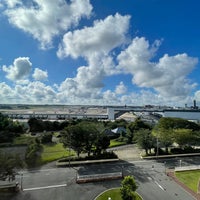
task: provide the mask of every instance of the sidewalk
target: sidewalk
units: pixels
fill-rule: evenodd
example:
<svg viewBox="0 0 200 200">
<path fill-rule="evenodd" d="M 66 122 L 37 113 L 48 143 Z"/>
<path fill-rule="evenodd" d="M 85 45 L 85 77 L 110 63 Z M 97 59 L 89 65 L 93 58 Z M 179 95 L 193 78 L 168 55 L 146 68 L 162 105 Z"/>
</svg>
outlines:
<svg viewBox="0 0 200 200">
<path fill-rule="evenodd" d="M 151 156 L 140 156 L 144 159 L 158 159 L 161 158 L 159 159 L 165 158 L 169 158 L 180 157 L 195 156 L 200 156 L 200 153 L 189 153 L 187 154 L 179 154 L 165 155 Z"/>
</svg>

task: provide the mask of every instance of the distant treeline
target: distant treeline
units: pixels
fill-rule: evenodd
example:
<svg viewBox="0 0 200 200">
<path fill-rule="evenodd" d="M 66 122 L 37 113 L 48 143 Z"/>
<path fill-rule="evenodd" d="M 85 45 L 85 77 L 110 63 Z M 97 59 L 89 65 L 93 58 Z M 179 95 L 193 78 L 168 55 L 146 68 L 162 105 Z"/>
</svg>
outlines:
<svg viewBox="0 0 200 200">
<path fill-rule="evenodd" d="M 11 120 L 2 114 L 0 112 L 0 143 L 12 142 L 14 138 L 18 136 L 22 133 L 24 133 L 25 129 L 23 125 L 23 124 L 20 123 L 16 121 L 15 122 Z"/>
<path fill-rule="evenodd" d="M 40 119 L 32 118 L 28 120 L 29 130 L 31 132 L 35 132 L 52 131 L 57 131 L 62 130 L 70 124 L 77 123 L 74 121 L 61 121 L 63 122 L 55 121 L 44 121 Z"/>
</svg>

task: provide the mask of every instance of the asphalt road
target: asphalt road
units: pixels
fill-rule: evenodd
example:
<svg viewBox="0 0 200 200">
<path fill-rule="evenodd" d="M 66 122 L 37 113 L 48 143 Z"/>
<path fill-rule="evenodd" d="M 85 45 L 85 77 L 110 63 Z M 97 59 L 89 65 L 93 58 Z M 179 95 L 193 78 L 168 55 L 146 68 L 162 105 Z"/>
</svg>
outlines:
<svg viewBox="0 0 200 200">
<path fill-rule="evenodd" d="M 56 168 L 54 169 L 43 169 L 32 171 L 23 171 L 23 191 L 18 194 L 14 195 L 1 195 L 0 200 L 88 200 L 93 200 L 98 194 L 107 189 L 111 187 L 119 187 L 120 181 L 103 182 L 97 183 L 77 184 L 75 183 L 76 175 L 76 170 L 72 169 L 64 168 Z M 21 182 L 21 176 L 17 177 L 19 182 Z"/>
<path fill-rule="evenodd" d="M 134 176 L 138 182 L 139 188 L 138 186 L 138 191 L 141 196 L 142 196 L 144 200 L 155 200 L 159 199 L 166 200 L 190 200 L 194 199 L 190 194 L 185 191 L 170 178 L 165 173 L 166 168 L 165 167 L 165 163 L 158 163 L 154 161 L 148 161 L 144 162 L 134 162 L 134 167 L 130 166 L 127 168 L 132 168 L 132 171 L 130 169 L 130 173 L 132 172 Z"/>
<path fill-rule="evenodd" d="M 124 175 L 133 175 L 135 178 L 139 187 L 137 191 L 142 196 L 144 200 L 194 200 L 194 198 L 173 181 L 170 177 L 166 176 L 165 171 L 166 167 L 178 166 L 180 163 L 178 158 L 173 159 L 159 160 L 151 160 L 149 161 L 143 160 L 124 162 L 112 164 L 102 164 L 86 166 L 81 167 L 76 170 L 71 168 L 45 168 L 29 171 L 23 171 L 23 179 L 21 175 L 17 177 L 18 181 L 23 183 L 23 191 L 18 194 L 11 196 L 1 194 L 0 200 L 93 200 L 98 194 L 107 189 L 114 187 L 119 187 L 121 180 L 107 181 L 95 183 L 77 184 L 75 183 L 77 171 L 82 174 L 96 174 L 107 173 L 115 171 L 123 171 Z M 198 158 L 182 158 L 181 165 L 195 164 L 199 164 L 199 159 Z"/>
</svg>

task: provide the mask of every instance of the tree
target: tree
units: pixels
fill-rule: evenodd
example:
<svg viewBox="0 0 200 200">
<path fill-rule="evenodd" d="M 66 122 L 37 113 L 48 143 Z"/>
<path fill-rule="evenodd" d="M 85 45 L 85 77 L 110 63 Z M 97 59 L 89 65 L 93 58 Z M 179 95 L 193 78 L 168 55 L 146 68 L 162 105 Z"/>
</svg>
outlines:
<svg viewBox="0 0 200 200">
<path fill-rule="evenodd" d="M 0 180 L 6 181 L 5 180 L 11 181 L 15 180 L 15 177 L 17 173 L 17 169 L 23 168 L 24 164 L 20 157 L 16 153 L 16 155 L 5 153 L 4 153 L 0 151 Z"/>
<path fill-rule="evenodd" d="M 94 123 L 87 123 L 83 122 L 78 125 L 82 126 L 82 127 L 84 134 L 84 149 L 87 153 L 89 157 L 90 156 L 92 149 L 94 146 L 95 142 L 97 139 L 99 132 L 96 127 Z"/>
<path fill-rule="evenodd" d="M 42 148 L 40 141 L 38 138 L 35 138 L 35 140 L 31 141 L 28 145 L 25 156 L 25 160 L 27 165 L 32 167 L 33 166 L 37 165 L 37 161 L 40 157 L 40 155 Z"/>
<path fill-rule="evenodd" d="M 121 186 L 120 190 L 121 196 L 123 200 L 132 200 L 136 199 L 135 192 L 137 188 L 137 186 L 135 180 L 133 176 L 126 176 L 123 180 L 121 184 Z"/>
<path fill-rule="evenodd" d="M 135 132 L 141 129 L 147 129 L 151 130 L 151 126 L 148 124 L 144 122 L 139 118 L 136 119 L 136 120 L 128 125 L 129 130 L 134 133 Z"/>
<path fill-rule="evenodd" d="M 127 144 L 131 144 L 133 141 L 134 133 L 128 128 L 127 127 L 126 132 Z"/>
<path fill-rule="evenodd" d="M 182 147 L 186 145 L 190 145 L 190 143 L 192 143 L 194 137 L 192 133 L 192 130 L 190 129 L 177 129 L 175 130 L 174 131 L 174 138 L 176 143 L 179 144 L 180 147 Z"/>
<path fill-rule="evenodd" d="M 109 146 L 110 144 L 110 138 L 106 135 L 104 133 L 100 133 L 97 138 L 96 142 L 95 143 L 96 151 L 97 155 L 100 155 L 103 150 L 105 151 Z"/>
<path fill-rule="evenodd" d="M 154 127 L 153 131 L 153 135 L 165 146 L 166 152 L 167 154 L 168 152 L 168 147 L 173 144 L 173 142 L 181 143 L 182 146 L 183 144 L 183 142 L 189 142 L 187 140 L 193 131 L 197 131 L 196 132 L 200 129 L 200 126 L 197 124 L 184 119 L 176 118 L 164 117 L 159 120 L 158 124 Z"/>
<path fill-rule="evenodd" d="M 62 133 L 62 140 L 64 147 L 72 148 L 76 153 L 79 158 L 80 154 L 84 149 L 84 133 L 83 129 L 80 125 L 76 124 L 78 125 L 71 125 L 64 129 L 64 131 Z"/>
<path fill-rule="evenodd" d="M 41 143 L 43 144 L 52 143 L 52 141 L 53 133 L 51 132 L 46 132 L 48 133 L 43 133 L 41 137 Z"/>
<path fill-rule="evenodd" d="M 196 131 L 200 130 L 200 126 L 197 124 L 193 122 L 189 121 L 185 119 L 177 118 L 168 117 L 164 117 L 160 119 L 158 124 L 160 125 L 158 126 L 161 126 L 165 129 L 169 130 L 170 129 L 190 129 L 194 131 Z"/>
<path fill-rule="evenodd" d="M 200 146 L 200 131 L 194 131 L 193 133 L 193 137 L 191 142 L 192 144 L 193 145 Z"/>
<path fill-rule="evenodd" d="M 24 128 L 23 125 L 18 122 L 15 122 L 10 119 L 2 114 L 0 112 L 0 143 L 8 142 L 12 142 L 14 138 L 18 136 L 22 133 L 24 132 Z"/>
<path fill-rule="evenodd" d="M 93 148 L 95 149 L 97 154 L 101 154 L 102 150 L 105 150 L 110 144 L 110 140 L 105 134 L 101 133 L 100 132 L 101 126 L 97 123 L 86 121 L 82 121 L 77 124 L 69 126 L 62 131 L 62 140 L 64 147 L 72 148 L 76 153 L 79 158 L 81 152 L 86 152 L 89 157 Z"/>
<path fill-rule="evenodd" d="M 137 131 L 134 137 L 134 139 L 141 148 L 145 150 L 147 156 L 148 155 L 150 151 L 151 154 L 151 148 L 155 147 L 156 139 L 153 135 L 152 136 L 151 130 L 147 129 L 139 129 L 141 130 Z"/>
<path fill-rule="evenodd" d="M 28 121 L 29 126 L 30 128 L 30 132 L 40 132 L 44 130 L 44 126 L 43 121 L 35 118 L 30 118 Z"/>
<path fill-rule="evenodd" d="M 157 141 L 157 146 L 158 144 L 158 142 L 163 144 L 165 148 L 166 153 L 168 153 L 168 147 L 173 144 L 174 140 L 173 135 L 173 121 L 169 118 L 161 118 L 158 123 L 154 128 L 152 132 L 152 134 L 156 137 Z M 156 152 L 157 156 L 158 154 L 158 152 Z M 157 150 L 158 151 L 158 147 Z"/>
</svg>

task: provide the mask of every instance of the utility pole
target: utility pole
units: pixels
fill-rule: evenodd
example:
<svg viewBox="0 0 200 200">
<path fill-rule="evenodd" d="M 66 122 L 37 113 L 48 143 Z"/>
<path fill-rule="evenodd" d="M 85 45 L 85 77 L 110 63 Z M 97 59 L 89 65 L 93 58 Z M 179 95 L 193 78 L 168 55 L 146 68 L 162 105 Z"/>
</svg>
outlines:
<svg viewBox="0 0 200 200">
<path fill-rule="evenodd" d="M 156 158 L 158 158 L 159 152 L 158 153 L 159 149 L 158 143 L 159 145 L 158 140 L 158 136 L 156 136 Z"/>
<path fill-rule="evenodd" d="M 22 192 L 23 190 L 23 173 L 21 171 L 20 178 L 20 186 Z"/>
</svg>

